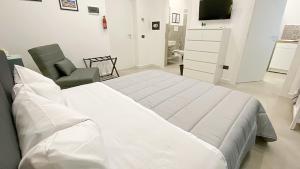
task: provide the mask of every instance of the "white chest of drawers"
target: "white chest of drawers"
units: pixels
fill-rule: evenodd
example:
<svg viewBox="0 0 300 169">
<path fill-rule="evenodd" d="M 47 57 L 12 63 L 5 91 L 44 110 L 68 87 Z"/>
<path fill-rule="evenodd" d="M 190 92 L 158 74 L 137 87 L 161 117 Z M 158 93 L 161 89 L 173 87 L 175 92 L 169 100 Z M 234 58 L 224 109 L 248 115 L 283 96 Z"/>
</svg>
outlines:
<svg viewBox="0 0 300 169">
<path fill-rule="evenodd" d="M 208 29 L 202 28 L 204 29 L 187 29 L 185 50 L 184 65 L 184 76 L 205 81 L 212 83 L 218 83 L 222 76 L 224 62 L 227 51 L 227 47 L 230 31 L 230 29 L 221 28 L 213 29 Z"/>
</svg>

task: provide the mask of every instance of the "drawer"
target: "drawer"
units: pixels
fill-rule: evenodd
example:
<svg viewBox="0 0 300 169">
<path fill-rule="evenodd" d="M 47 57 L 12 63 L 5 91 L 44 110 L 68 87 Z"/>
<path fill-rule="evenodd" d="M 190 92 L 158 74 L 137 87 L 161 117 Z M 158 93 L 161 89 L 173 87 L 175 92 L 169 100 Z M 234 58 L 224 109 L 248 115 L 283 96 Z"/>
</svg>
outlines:
<svg viewBox="0 0 300 169">
<path fill-rule="evenodd" d="M 223 30 L 188 30 L 187 33 L 187 40 L 193 40 L 210 41 L 220 41 L 222 40 Z"/>
<path fill-rule="evenodd" d="M 193 70 L 188 69 L 184 69 L 184 73 L 183 71 L 185 77 L 191 78 L 199 80 L 208 82 L 213 83 L 214 83 L 214 75 L 212 74 L 201 72 Z"/>
<path fill-rule="evenodd" d="M 276 48 L 292 49 L 297 50 L 295 49 L 299 46 L 298 45 L 297 43 L 283 43 L 277 42 L 276 44 Z"/>
<path fill-rule="evenodd" d="M 185 55 L 184 58 L 188 60 L 191 60 L 204 62 L 213 63 L 217 63 L 218 59 L 218 54 L 216 53 L 203 52 L 193 51 L 185 51 Z"/>
<path fill-rule="evenodd" d="M 220 48 L 220 44 L 222 43 L 218 42 L 204 41 L 187 41 L 186 44 L 186 50 L 198 51 L 203 52 L 210 52 L 219 53 Z"/>
<path fill-rule="evenodd" d="M 214 74 L 216 70 L 217 66 L 216 64 L 201 62 L 188 60 L 184 60 L 184 67 L 188 69 L 200 71 L 208 73 L 210 73 Z"/>
</svg>

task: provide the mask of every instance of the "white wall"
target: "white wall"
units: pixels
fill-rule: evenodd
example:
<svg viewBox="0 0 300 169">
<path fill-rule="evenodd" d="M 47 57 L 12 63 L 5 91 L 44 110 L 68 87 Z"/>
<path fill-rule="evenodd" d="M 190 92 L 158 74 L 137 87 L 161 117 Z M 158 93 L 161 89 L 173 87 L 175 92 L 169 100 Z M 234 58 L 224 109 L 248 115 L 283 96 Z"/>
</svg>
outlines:
<svg viewBox="0 0 300 169">
<path fill-rule="evenodd" d="M 285 12 L 283 20 L 283 25 L 300 25 L 300 11 L 299 9 L 300 5 L 300 1 L 298 0 L 287 0 L 287 3 Z"/>
<path fill-rule="evenodd" d="M 136 3 L 136 28 L 137 33 L 136 37 L 137 43 L 136 51 L 137 55 L 137 66 L 153 65 L 164 66 L 165 46 L 165 38 L 166 26 L 168 15 L 168 0 L 137 0 Z M 160 21 L 160 30 L 152 30 L 152 21 Z M 141 39 L 141 35 L 145 35 L 145 39 Z M 141 19 L 144 18 L 144 21 Z"/>
<path fill-rule="evenodd" d="M 178 25 L 182 26 L 184 23 L 184 19 L 185 9 L 189 8 L 188 7 L 188 1 L 186 0 L 169 0 L 169 23 L 172 25 Z M 176 24 L 178 23 L 172 23 L 172 13 L 179 13 L 181 18 L 180 19 L 180 23 Z"/>
<path fill-rule="evenodd" d="M 283 30 L 285 25 L 300 25 L 300 9 L 299 11 L 300 1 L 298 0 L 287 0 L 286 8 L 285 11 L 282 23 L 280 38 L 282 36 Z"/>
<path fill-rule="evenodd" d="M 110 54 L 109 39 L 108 33 L 101 28 L 101 19 L 105 12 L 105 0 L 83 0 L 79 1 L 79 12 L 67 11 L 60 10 L 59 4 L 58 0 L 43 0 L 43 2 L 36 2 L 20 0 L 1 0 L 0 5 L 0 19 L 1 23 L 0 34 L 0 47 L 6 49 L 12 54 L 21 54 L 27 67 L 38 70 L 27 51 L 27 50 L 34 47 L 55 43 L 58 43 L 67 57 L 73 61 L 78 66 L 83 66 L 82 57 L 93 57 L 106 55 Z M 98 16 L 88 14 L 87 7 L 89 5 L 94 5 L 100 7 L 100 15 Z"/>
<path fill-rule="evenodd" d="M 255 2 L 254 0 L 234 0 L 233 5 L 232 15 L 230 20 L 219 20 L 205 21 L 207 25 L 211 27 L 222 27 L 231 28 L 231 33 L 228 46 L 228 50 L 225 61 L 226 65 L 230 66 L 230 70 L 224 70 L 223 79 L 234 83 L 238 74 L 239 65 L 241 58 L 243 54 L 245 43 L 247 39 L 247 36 L 251 19 L 254 6 Z M 199 8 L 199 0 L 191 0 L 189 4 L 188 28 L 201 28 L 202 22 L 198 20 Z"/>
</svg>

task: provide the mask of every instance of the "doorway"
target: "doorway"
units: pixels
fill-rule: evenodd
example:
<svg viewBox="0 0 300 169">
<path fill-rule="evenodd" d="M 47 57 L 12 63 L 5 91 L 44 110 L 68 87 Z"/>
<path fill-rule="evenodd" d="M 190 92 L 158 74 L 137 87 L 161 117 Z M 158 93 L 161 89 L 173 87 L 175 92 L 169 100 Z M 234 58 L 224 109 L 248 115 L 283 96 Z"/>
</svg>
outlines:
<svg viewBox="0 0 300 169">
<path fill-rule="evenodd" d="M 277 40 L 268 69 L 269 72 L 273 72 L 287 74 L 291 66 L 297 51 L 299 41 L 300 37 L 300 13 L 297 6 L 299 6 L 300 2 L 297 0 L 288 0 L 286 6 L 286 7 L 283 18 L 281 27 L 280 38 Z"/>
<path fill-rule="evenodd" d="M 187 18 L 187 14 L 184 14 L 182 19 L 184 20 L 182 24 L 182 25 L 174 23 L 169 23 L 167 24 L 166 29 L 166 40 L 167 44 L 166 49 L 165 65 L 167 66 L 183 64 L 182 63 L 184 55 L 185 40 L 186 32 Z M 171 22 L 174 21 L 172 18 L 177 16 L 181 14 L 170 13 L 170 18 Z"/>
<path fill-rule="evenodd" d="M 173 69 L 176 74 L 179 74 L 180 70 L 180 65 L 184 64 L 183 63 L 184 53 L 185 41 L 187 25 L 188 9 L 187 11 L 188 2 L 185 0 L 169 0 L 169 6 L 168 11 L 169 17 L 169 21 L 166 25 L 165 48 L 165 67 L 168 67 L 168 69 Z"/>
<path fill-rule="evenodd" d="M 258 82 L 263 80 L 266 74 L 267 70 L 273 51 L 276 42 L 279 38 L 281 26 L 287 0 L 256 0 L 250 25 L 248 33 L 248 37 L 246 43 L 243 56 L 241 62 L 239 73 L 237 80 L 238 83 L 251 82 Z"/>
<path fill-rule="evenodd" d="M 298 8 L 300 1 L 296 0 L 268 0 L 264 1 L 257 1 L 254 9 L 253 20 L 251 24 L 244 56 L 241 63 L 241 70 L 237 81 L 238 83 L 249 82 L 262 82 L 271 83 L 279 87 L 278 93 L 282 96 L 289 97 L 298 95 L 299 85 L 293 88 L 292 85 L 296 76 L 300 61 L 300 47 L 299 43 L 300 37 L 300 12 Z M 268 7 L 268 11 L 265 11 L 266 7 Z"/>
</svg>

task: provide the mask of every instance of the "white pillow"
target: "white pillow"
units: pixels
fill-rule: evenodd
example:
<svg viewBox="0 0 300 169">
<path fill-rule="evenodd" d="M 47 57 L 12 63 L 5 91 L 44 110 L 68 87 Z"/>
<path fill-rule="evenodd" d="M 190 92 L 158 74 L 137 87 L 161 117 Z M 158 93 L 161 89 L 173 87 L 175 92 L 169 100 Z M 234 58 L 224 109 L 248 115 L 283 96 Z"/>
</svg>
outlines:
<svg viewBox="0 0 300 169">
<path fill-rule="evenodd" d="M 65 104 L 64 100 L 61 93 L 61 89 L 53 80 L 46 77 L 42 75 L 27 68 L 16 65 L 15 64 L 14 74 L 14 78 L 16 85 L 18 88 L 13 90 L 17 93 L 14 94 L 17 95 L 18 89 L 19 87 L 20 89 L 20 85 L 28 85 L 32 91 L 39 95 L 59 103 Z"/>
<path fill-rule="evenodd" d="M 31 150 L 22 160 L 19 166 L 19 169 L 107 169 L 108 165 L 102 138 L 99 130 L 96 124 L 91 121 L 86 121 L 72 127 L 57 132 L 33 148 Z"/>
<path fill-rule="evenodd" d="M 23 156 L 34 146 L 57 131 L 61 130 L 79 123 L 88 120 L 89 118 L 75 111 L 68 108 L 61 104 L 56 103 L 47 99 L 32 93 L 30 89 L 24 86 L 19 92 L 14 101 L 13 106 L 13 113 L 15 120 L 21 149 Z"/>
</svg>

